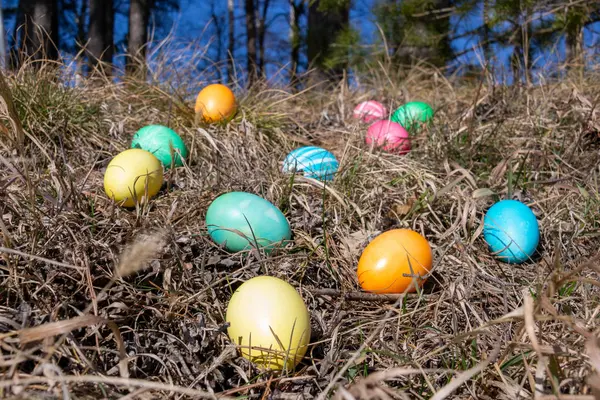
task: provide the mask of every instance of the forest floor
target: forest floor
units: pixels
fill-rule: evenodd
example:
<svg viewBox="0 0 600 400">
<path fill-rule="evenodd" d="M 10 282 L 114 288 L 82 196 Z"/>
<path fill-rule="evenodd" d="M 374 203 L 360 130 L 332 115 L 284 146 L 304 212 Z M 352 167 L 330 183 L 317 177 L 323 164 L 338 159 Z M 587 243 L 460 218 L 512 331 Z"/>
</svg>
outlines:
<svg viewBox="0 0 600 400">
<path fill-rule="evenodd" d="M 599 387 L 600 348 L 596 339 L 599 327 L 600 217 L 599 171 L 600 153 L 600 80 L 592 76 L 528 88 L 448 81 L 437 73 L 416 70 L 397 83 L 376 72 L 362 93 L 345 87 L 314 88 L 292 95 L 285 89 L 259 87 L 239 95 L 240 111 L 228 125 L 199 127 L 194 120 L 193 98 L 203 85 L 134 85 L 82 82 L 76 87 L 63 86 L 52 71 L 28 71 L 6 76 L 18 121 L 6 89 L 0 88 L 7 107 L 0 107 L 0 232 L 2 251 L 0 262 L 0 389 L 6 398 L 230 398 L 308 399 L 326 395 L 339 399 L 520 399 L 593 399 L 593 387 Z M 262 372 L 237 354 L 224 330 L 225 311 L 232 291 L 248 278 L 265 273 L 286 279 L 299 291 L 309 308 L 312 325 L 311 347 L 301 365 L 281 377 Z M 191 151 L 186 166 L 166 172 L 164 189 L 146 206 L 134 211 L 115 207 L 103 191 L 103 170 L 113 156 L 129 147 L 133 132 L 150 123 L 168 124 L 183 137 Z M 357 260 L 369 240 L 382 231 L 400 227 L 415 229 L 429 240 L 434 253 L 434 268 L 422 292 L 400 300 L 361 298 L 356 275 Z M 276 254 L 229 254 L 210 241 L 204 219 L 208 205 L 219 194 L 232 190 L 256 193 L 282 209 L 292 226 L 293 244 Z M 409 100 L 426 100 L 437 110 L 433 125 L 412 137 L 412 151 L 404 157 L 369 149 L 364 142 L 366 125 L 352 119 L 352 110 L 359 101 L 378 98 L 391 110 Z M 530 206 L 538 217 L 542 236 L 535 260 L 518 266 L 499 263 L 489 252 L 482 236 L 483 214 L 495 201 L 516 197 Z M 283 159 L 290 150 L 311 143 L 331 150 L 340 162 L 340 172 L 328 187 L 300 177 L 293 180 L 280 172 Z"/>
</svg>

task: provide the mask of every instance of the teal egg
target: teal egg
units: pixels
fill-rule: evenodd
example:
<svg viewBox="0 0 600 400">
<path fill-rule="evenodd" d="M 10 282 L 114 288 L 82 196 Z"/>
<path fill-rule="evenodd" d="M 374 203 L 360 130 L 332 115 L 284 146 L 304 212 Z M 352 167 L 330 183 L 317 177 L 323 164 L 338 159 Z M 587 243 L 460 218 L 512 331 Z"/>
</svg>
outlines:
<svg viewBox="0 0 600 400">
<path fill-rule="evenodd" d="M 398 123 L 408 130 L 413 130 L 417 128 L 422 124 L 427 124 L 434 118 L 434 111 L 426 102 L 414 101 L 413 102 L 409 102 L 399 107 L 392 115 L 390 119 L 394 122 Z"/>
<path fill-rule="evenodd" d="M 214 242 L 225 247 L 229 252 L 237 252 L 251 249 L 257 245 L 268 253 L 277 247 L 285 245 L 291 237 L 291 231 L 289 223 L 281 211 L 271 203 L 263 198 L 254 194 L 245 192 L 229 192 L 218 197 L 209 205 L 206 215 L 206 223 L 209 235 Z"/>
<path fill-rule="evenodd" d="M 172 145 L 175 158 L 174 166 L 178 167 L 183 165 L 182 159 L 188 158 L 188 151 L 182 138 L 173 130 L 165 126 L 159 125 L 147 125 L 139 130 L 134 134 L 131 146 L 133 148 L 139 148 L 150 152 L 156 156 L 166 169 L 170 168 L 172 163 L 171 151 L 170 146 Z"/>
</svg>

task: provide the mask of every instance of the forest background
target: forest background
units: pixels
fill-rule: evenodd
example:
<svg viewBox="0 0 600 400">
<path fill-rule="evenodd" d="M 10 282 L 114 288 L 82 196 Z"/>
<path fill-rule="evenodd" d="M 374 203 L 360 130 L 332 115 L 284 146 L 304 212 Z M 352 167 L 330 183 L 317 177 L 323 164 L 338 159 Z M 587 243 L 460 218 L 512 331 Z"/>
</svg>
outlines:
<svg viewBox="0 0 600 400">
<path fill-rule="evenodd" d="M 166 63 L 175 68 L 162 68 L 172 74 L 179 66 L 193 64 L 199 81 L 237 82 L 244 85 L 260 76 L 266 77 L 271 84 L 287 84 L 306 71 L 318 70 L 335 80 L 345 69 L 351 79 L 384 60 L 401 69 L 408 70 L 416 64 L 423 63 L 439 68 L 447 76 L 474 77 L 487 67 L 498 83 L 531 82 L 559 78 L 569 69 L 592 68 L 597 64 L 600 22 L 600 2 L 568 0 L 409 0 L 401 1 L 379 0 L 219 0 L 202 1 L 182 0 L 83 1 L 79 0 L 15 0 L 2 2 L 5 39 L 1 54 L 14 68 L 19 64 L 13 54 L 46 54 L 48 58 L 62 57 L 81 74 L 88 74 L 97 59 L 115 66 L 103 70 L 117 77 L 126 71 L 125 65 L 148 63 L 150 78 L 160 80 L 165 77 L 153 75 L 153 65 Z M 26 35 L 36 25 L 49 33 L 51 40 L 40 47 L 39 35 Z"/>
</svg>

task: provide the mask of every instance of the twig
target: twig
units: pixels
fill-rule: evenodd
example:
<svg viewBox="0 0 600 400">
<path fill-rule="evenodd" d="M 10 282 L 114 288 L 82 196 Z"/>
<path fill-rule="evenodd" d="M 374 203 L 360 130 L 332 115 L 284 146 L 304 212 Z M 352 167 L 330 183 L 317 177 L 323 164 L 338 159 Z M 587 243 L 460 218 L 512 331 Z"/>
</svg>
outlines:
<svg viewBox="0 0 600 400">
<path fill-rule="evenodd" d="M 280 377 L 267 380 L 269 381 L 258 382 L 251 384 L 234 388 L 218 393 L 216 394 L 219 396 L 225 396 L 241 392 L 247 390 L 267 385 L 268 383 L 277 382 L 282 383 L 294 381 L 299 381 L 311 379 L 316 378 L 313 376 L 308 376 L 286 377 Z"/>
<path fill-rule="evenodd" d="M 0 253 L 6 253 L 26 257 L 51 264 L 52 265 L 69 268 L 79 270 L 85 270 L 85 268 L 51 260 L 46 258 L 25 253 L 20 251 L 7 248 L 3 247 L 0 247 Z"/>
<path fill-rule="evenodd" d="M 310 289 L 311 293 L 318 296 L 323 296 L 342 297 L 346 300 L 355 301 L 396 301 L 400 298 L 406 295 L 402 294 L 377 294 L 373 293 L 353 292 L 344 292 L 339 290 L 333 289 Z"/>
<path fill-rule="evenodd" d="M 437 373 L 452 374 L 457 371 L 451 369 L 433 368 L 393 368 L 386 370 L 372 373 L 363 380 L 363 382 L 373 384 L 389 379 L 396 378 L 401 376 L 414 375 L 423 375 L 427 373 Z"/>
<path fill-rule="evenodd" d="M 36 377 L 20 379 L 0 381 L 0 388 L 4 388 L 34 385 L 53 382 L 70 383 L 99 383 L 117 386 L 132 386 L 154 390 L 179 393 L 198 398 L 213 399 L 217 399 L 216 395 L 207 392 L 175 385 L 139 379 L 124 378 L 95 376 L 86 375 L 82 376 L 67 375 L 65 376 L 55 376 L 51 378 L 41 377 Z M 220 400 L 234 398 L 218 396 Z"/>
<path fill-rule="evenodd" d="M 596 400 L 596 397 L 595 397 L 591 395 L 567 395 L 562 394 L 560 397 L 553 395 L 543 395 L 538 397 L 539 400 Z"/>
</svg>

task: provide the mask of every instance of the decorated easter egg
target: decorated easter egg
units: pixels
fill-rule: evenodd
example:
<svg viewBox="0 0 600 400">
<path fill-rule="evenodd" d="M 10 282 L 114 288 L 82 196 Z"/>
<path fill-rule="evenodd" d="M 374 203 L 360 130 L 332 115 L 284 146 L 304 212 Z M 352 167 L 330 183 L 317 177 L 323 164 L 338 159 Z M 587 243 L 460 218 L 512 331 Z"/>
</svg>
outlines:
<svg viewBox="0 0 600 400">
<path fill-rule="evenodd" d="M 417 232 L 409 229 L 393 229 L 380 234 L 371 241 L 364 250 L 359 260 L 357 271 L 358 281 L 363 290 L 380 294 L 384 293 L 393 294 L 415 292 L 417 285 L 421 287 L 427 278 L 426 276 L 432 267 L 432 252 L 428 241 Z"/>
<path fill-rule="evenodd" d="M 211 84 L 202 89 L 197 96 L 195 107 L 195 111 L 205 123 L 209 123 L 227 121 L 234 115 L 237 110 L 237 105 L 235 95 L 227 86 L 220 84 Z"/>
<path fill-rule="evenodd" d="M 147 125 L 136 132 L 133 137 L 131 148 L 138 148 L 149 151 L 156 156 L 166 169 L 170 168 L 174 158 L 174 166 L 183 166 L 183 160 L 187 157 L 188 152 L 184 142 L 178 134 L 173 130 L 165 126 L 159 125 Z M 172 150 L 174 157 L 170 156 Z"/>
<path fill-rule="evenodd" d="M 368 123 L 376 120 L 385 118 L 387 111 L 384 105 L 379 102 L 372 100 L 360 103 L 356 106 L 353 111 L 353 118 L 361 120 Z"/>
<path fill-rule="evenodd" d="M 245 192 L 230 192 L 218 196 L 209 206 L 206 215 L 206 223 L 209 235 L 215 243 L 222 245 L 231 252 L 236 252 L 258 247 L 263 249 L 268 253 L 278 246 L 284 246 L 291 237 L 290 225 L 281 211 L 271 203 L 263 198 L 254 194 Z"/>
<path fill-rule="evenodd" d="M 503 200 L 496 203 L 488 209 L 484 217 L 484 228 L 483 232 L 484 238 L 488 245 L 490 251 L 500 260 L 507 263 L 514 264 L 522 263 L 530 258 L 535 252 L 539 242 L 540 235 L 538 222 L 536 216 L 528 206 L 519 201 L 513 200 Z"/>
<path fill-rule="evenodd" d="M 391 119 L 392 121 L 400 124 L 406 129 L 410 131 L 419 127 L 423 124 L 427 124 L 431 122 L 434 116 L 433 110 L 427 103 L 418 101 L 409 102 L 401 106 L 392 114 Z"/>
<path fill-rule="evenodd" d="M 409 133 L 399 124 L 389 120 L 381 120 L 376 122 L 369 127 L 365 138 L 367 145 L 373 145 L 386 151 L 400 154 L 404 154 L 408 153 L 411 147 L 409 137 Z"/>
<path fill-rule="evenodd" d="M 141 204 L 146 202 L 158 193 L 163 183 L 163 168 L 159 160 L 151 153 L 145 150 L 136 148 L 126 150 L 120 153 L 111 160 L 106 169 L 104 176 L 104 188 L 108 197 L 118 202 L 125 207 L 131 207 L 135 206 L 136 202 Z"/>
<path fill-rule="evenodd" d="M 310 316 L 307 308 L 302 298 L 292 285 L 278 278 L 269 276 L 257 276 L 243 283 L 234 293 L 229 301 L 226 313 L 226 321 L 230 324 L 227 331 L 230 340 L 240 347 L 240 351 L 243 357 L 266 369 L 277 370 L 285 369 L 291 371 L 301 361 L 307 350 L 311 335 Z"/>
<path fill-rule="evenodd" d="M 306 177 L 312 178 L 323 181 L 332 181 L 338 169 L 339 164 L 334 155 L 330 152 L 322 148 L 314 146 L 305 146 L 296 149 L 289 153 L 285 159 L 283 165 L 283 173 L 301 173 Z"/>
</svg>

